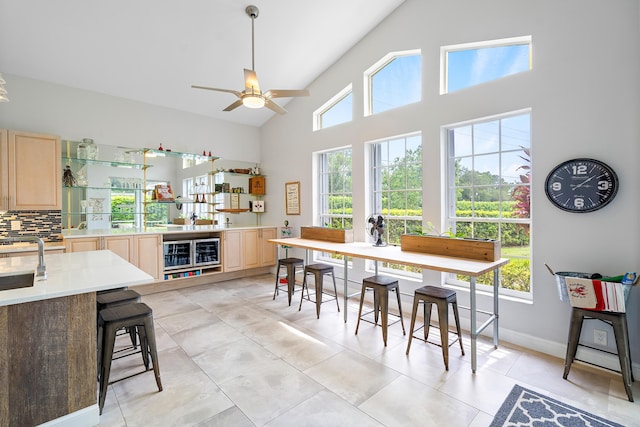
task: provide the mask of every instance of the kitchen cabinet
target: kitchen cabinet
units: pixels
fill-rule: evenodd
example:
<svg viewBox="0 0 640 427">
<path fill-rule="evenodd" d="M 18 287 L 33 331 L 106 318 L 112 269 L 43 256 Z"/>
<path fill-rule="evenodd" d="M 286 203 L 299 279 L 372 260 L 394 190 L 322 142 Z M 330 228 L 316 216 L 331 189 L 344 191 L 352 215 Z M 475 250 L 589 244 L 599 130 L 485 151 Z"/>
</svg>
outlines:
<svg viewBox="0 0 640 427">
<path fill-rule="evenodd" d="M 276 227 L 272 228 L 261 228 L 237 230 L 224 230 L 223 254 L 224 268 L 224 272 L 275 265 L 276 261 L 276 246 L 267 240 L 276 237 Z"/>
<path fill-rule="evenodd" d="M 61 145 L 60 138 L 56 136 L 26 132 L 6 130 L 0 130 L 0 210 L 60 210 L 62 206 L 62 191 L 60 183 L 62 172 L 59 160 L 61 153 Z"/>
<path fill-rule="evenodd" d="M 162 277 L 163 271 L 163 259 L 162 250 L 163 236 L 160 234 L 142 234 L 140 235 L 135 235 L 133 239 L 133 243 L 135 258 L 136 262 L 134 264 L 143 271 L 150 275 L 155 279 L 158 280 Z"/>
<path fill-rule="evenodd" d="M 127 261 L 149 274 L 157 280 L 162 276 L 161 252 L 162 238 L 162 234 L 141 234 L 137 235 L 109 236 L 72 238 L 65 238 L 65 244 L 66 252 L 71 252 L 90 251 L 108 249 Z"/>
</svg>

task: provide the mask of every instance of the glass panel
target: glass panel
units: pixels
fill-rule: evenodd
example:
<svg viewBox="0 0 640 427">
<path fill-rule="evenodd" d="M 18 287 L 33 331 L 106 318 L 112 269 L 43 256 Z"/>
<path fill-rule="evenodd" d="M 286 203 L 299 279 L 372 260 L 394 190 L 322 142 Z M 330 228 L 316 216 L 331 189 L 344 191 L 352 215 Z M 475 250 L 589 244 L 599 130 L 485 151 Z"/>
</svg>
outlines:
<svg viewBox="0 0 640 427">
<path fill-rule="evenodd" d="M 421 97 L 421 55 L 398 56 L 370 77 L 372 113 L 375 114 L 394 108 L 411 103 L 420 101 Z"/>
<path fill-rule="evenodd" d="M 474 154 L 477 155 L 487 153 L 494 153 L 500 151 L 499 140 L 500 136 L 499 131 L 499 121 L 492 121 L 476 124 L 473 127 L 473 146 Z"/>
<path fill-rule="evenodd" d="M 474 172 L 473 181 L 474 185 L 498 185 L 500 182 L 499 172 L 500 174 L 500 155 L 496 153 L 496 154 L 477 156 L 474 157 Z"/>
<path fill-rule="evenodd" d="M 530 148 L 530 116 L 526 114 L 506 118 L 501 120 L 501 134 L 502 150 L 509 150 L 521 148 Z"/>
<path fill-rule="evenodd" d="M 321 124 L 320 127 L 325 128 L 351 121 L 352 119 L 352 94 L 351 92 L 340 100 L 326 111 L 320 115 Z"/>
<path fill-rule="evenodd" d="M 468 156 L 473 154 L 472 149 L 472 126 L 462 126 L 454 129 L 449 132 L 450 142 L 453 146 L 453 151 L 452 155 L 456 157 Z"/>
</svg>

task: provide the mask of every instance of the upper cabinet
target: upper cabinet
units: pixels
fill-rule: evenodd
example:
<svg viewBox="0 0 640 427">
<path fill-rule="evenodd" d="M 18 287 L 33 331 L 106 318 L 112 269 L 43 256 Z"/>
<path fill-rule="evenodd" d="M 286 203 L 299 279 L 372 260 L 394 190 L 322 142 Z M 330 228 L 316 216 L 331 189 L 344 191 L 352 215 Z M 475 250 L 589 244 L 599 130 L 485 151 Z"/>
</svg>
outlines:
<svg viewBox="0 0 640 427">
<path fill-rule="evenodd" d="M 62 206 L 62 194 L 60 182 L 62 172 L 59 160 L 61 155 L 61 145 L 60 138 L 56 136 L 16 131 L 0 130 L 0 210 L 60 210 Z"/>
</svg>

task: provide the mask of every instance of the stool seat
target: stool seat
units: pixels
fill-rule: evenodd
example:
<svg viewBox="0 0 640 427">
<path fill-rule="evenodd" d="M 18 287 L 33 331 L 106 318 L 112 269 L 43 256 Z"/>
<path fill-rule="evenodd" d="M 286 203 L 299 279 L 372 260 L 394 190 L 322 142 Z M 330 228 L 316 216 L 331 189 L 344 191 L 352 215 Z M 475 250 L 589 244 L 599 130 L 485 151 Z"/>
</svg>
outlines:
<svg viewBox="0 0 640 427">
<path fill-rule="evenodd" d="M 96 298 L 96 302 L 98 306 L 99 311 L 112 305 L 127 303 L 134 301 L 140 301 L 140 294 L 133 290 L 118 290 L 114 291 L 105 293 L 97 293 Z"/>
<path fill-rule="evenodd" d="M 373 309 L 375 325 L 377 325 L 379 314 L 381 315 L 381 324 L 383 339 L 385 347 L 387 346 L 388 326 L 389 326 L 388 317 L 389 313 L 388 308 L 388 294 L 392 291 L 396 292 L 399 314 L 399 320 L 402 327 L 403 335 L 406 335 L 403 319 L 401 304 L 401 300 L 398 280 L 386 276 L 376 275 L 363 279 L 358 316 L 358 320 L 355 333 L 357 335 L 360 323 L 363 317 L 370 313 L 362 314 L 362 311 L 366 290 L 370 288 L 374 291 L 374 305 Z"/>
<path fill-rule="evenodd" d="M 626 393 L 630 402 L 634 401 L 631 385 L 634 380 L 633 374 L 626 313 L 587 310 L 581 308 L 573 307 L 571 316 L 570 325 L 563 378 L 567 379 L 573 361 L 576 360 L 577 347 L 580 345 L 579 341 L 584 320 L 599 320 L 609 324 L 613 329 L 620 365 L 620 369 Z"/>
<path fill-rule="evenodd" d="M 316 263 L 304 266 L 304 276 L 302 288 L 301 298 L 299 306 L 299 311 L 301 310 L 305 288 L 307 291 L 307 301 L 315 302 L 317 317 L 319 320 L 321 304 L 335 299 L 337 306 L 338 312 L 340 312 L 336 283 L 334 273 L 334 269 L 332 265 L 320 263 Z M 325 274 L 330 274 L 333 280 L 334 293 L 332 294 L 326 293 L 323 288 L 323 278 Z M 311 300 L 307 278 L 308 274 L 314 275 L 315 293 L 315 301 Z M 325 300 L 322 299 L 324 294 L 328 295 L 332 298 Z"/>
<path fill-rule="evenodd" d="M 413 337 L 428 342 L 428 336 L 431 323 L 431 308 L 432 304 L 436 304 L 438 311 L 440 339 L 445 369 L 448 371 L 449 347 L 457 341 L 460 343 L 461 352 L 464 356 L 464 350 L 461 339 L 461 331 L 457 303 L 457 297 L 455 291 L 441 287 L 427 285 L 415 290 L 411 321 L 410 332 L 406 353 L 408 356 L 410 349 Z M 420 303 L 424 304 L 424 325 L 418 329 L 424 328 L 424 338 L 414 337 L 416 319 L 418 306 Z M 449 343 L 448 303 L 452 305 L 456 326 L 456 338 L 453 342 Z"/>
<path fill-rule="evenodd" d="M 287 258 L 283 258 L 278 260 L 276 271 L 276 279 L 273 300 L 279 294 L 280 286 L 279 281 L 281 277 L 280 274 L 281 267 L 286 267 L 288 302 L 290 307 L 292 296 L 295 291 L 295 278 L 296 268 L 304 269 L 304 260 L 300 258 L 290 257 Z"/>
<path fill-rule="evenodd" d="M 99 410 L 101 415 L 106 397 L 114 351 L 115 340 L 117 331 L 122 328 L 136 328 L 140 338 L 140 351 L 145 368 L 141 373 L 148 371 L 150 361 L 152 364 L 156 382 L 159 391 L 163 390 L 161 382 L 154 329 L 152 308 L 143 303 L 129 303 L 110 307 L 100 311 L 98 317 L 98 338 L 99 342 L 98 355 L 100 369 L 99 382 Z M 139 353 L 133 352 L 121 357 Z M 129 378 L 131 375 L 123 379 Z"/>
</svg>

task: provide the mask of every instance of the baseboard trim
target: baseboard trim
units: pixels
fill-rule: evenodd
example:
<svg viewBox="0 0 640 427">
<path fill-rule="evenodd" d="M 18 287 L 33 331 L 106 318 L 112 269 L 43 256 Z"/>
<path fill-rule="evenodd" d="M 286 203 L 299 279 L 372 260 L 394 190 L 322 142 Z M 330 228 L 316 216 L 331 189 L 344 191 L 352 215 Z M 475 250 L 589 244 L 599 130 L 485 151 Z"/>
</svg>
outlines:
<svg viewBox="0 0 640 427">
<path fill-rule="evenodd" d="M 80 427 L 97 426 L 100 422 L 99 406 L 96 404 L 90 406 L 66 415 L 39 425 L 42 427 Z"/>
</svg>

